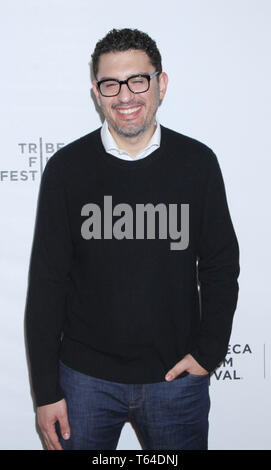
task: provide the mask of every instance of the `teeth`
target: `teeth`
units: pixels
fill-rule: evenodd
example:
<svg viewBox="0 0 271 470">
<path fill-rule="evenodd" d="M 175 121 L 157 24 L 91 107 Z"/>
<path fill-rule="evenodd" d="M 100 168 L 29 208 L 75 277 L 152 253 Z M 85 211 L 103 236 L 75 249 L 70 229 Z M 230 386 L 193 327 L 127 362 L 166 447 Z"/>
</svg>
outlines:
<svg viewBox="0 0 271 470">
<path fill-rule="evenodd" d="M 119 112 L 122 114 L 130 114 L 134 112 L 135 112 L 141 108 L 139 107 L 135 108 L 132 108 L 124 110 L 125 109 L 120 110 L 122 109 L 118 109 L 118 113 Z"/>
</svg>

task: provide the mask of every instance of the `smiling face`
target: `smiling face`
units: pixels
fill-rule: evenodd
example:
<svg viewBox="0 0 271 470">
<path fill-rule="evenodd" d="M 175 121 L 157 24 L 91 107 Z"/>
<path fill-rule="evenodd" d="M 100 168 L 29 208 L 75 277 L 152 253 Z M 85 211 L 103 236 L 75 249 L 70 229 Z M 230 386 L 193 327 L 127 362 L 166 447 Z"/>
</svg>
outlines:
<svg viewBox="0 0 271 470">
<path fill-rule="evenodd" d="M 165 94 L 167 85 L 167 75 L 163 72 L 157 77 L 151 78 L 149 91 L 143 93 L 135 94 L 128 89 L 127 85 L 123 84 L 120 92 L 117 96 L 111 97 L 105 97 L 100 94 L 95 81 L 93 83 L 93 91 L 96 97 L 98 103 L 108 123 L 111 132 L 116 134 L 121 137 L 130 138 L 137 137 L 151 130 L 155 123 L 155 115 L 160 102 L 163 98 Z M 97 77 L 97 81 L 107 78 L 114 78 L 120 80 L 125 80 L 133 75 L 140 74 L 151 74 L 156 71 L 147 54 L 142 50 L 130 50 L 126 51 L 105 53 L 100 56 Z"/>
</svg>

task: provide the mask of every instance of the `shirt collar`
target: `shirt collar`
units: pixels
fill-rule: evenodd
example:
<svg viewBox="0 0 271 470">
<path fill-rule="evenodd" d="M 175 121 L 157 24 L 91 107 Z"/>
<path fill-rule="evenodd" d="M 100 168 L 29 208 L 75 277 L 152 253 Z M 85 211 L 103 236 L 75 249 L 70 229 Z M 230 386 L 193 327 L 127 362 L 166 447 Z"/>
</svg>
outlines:
<svg viewBox="0 0 271 470">
<path fill-rule="evenodd" d="M 156 129 L 151 139 L 147 145 L 135 158 L 131 157 L 128 152 L 119 148 L 116 143 L 112 135 L 109 130 L 107 122 L 105 118 L 103 125 L 101 129 L 101 136 L 102 142 L 107 153 L 113 153 L 119 155 L 128 156 L 129 158 L 134 160 L 136 159 L 143 158 L 146 154 L 152 147 L 157 149 L 160 145 L 161 139 L 161 131 L 160 124 L 156 118 Z"/>
</svg>

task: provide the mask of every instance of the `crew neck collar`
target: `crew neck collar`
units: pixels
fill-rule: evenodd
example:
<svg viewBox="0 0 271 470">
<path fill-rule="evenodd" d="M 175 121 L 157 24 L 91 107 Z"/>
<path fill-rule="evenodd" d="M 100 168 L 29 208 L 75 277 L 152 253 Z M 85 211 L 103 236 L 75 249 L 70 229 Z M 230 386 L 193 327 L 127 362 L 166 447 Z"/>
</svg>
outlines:
<svg viewBox="0 0 271 470">
<path fill-rule="evenodd" d="M 167 135 L 166 134 L 166 128 L 160 124 L 161 136 L 161 140 L 160 147 L 156 149 L 150 154 L 144 158 L 133 161 L 126 160 L 118 158 L 109 153 L 105 151 L 101 138 L 100 132 L 102 127 L 98 128 L 98 147 L 99 155 L 103 160 L 106 163 L 110 165 L 124 168 L 134 170 L 132 169 L 144 168 L 158 160 L 165 155 Z"/>
</svg>

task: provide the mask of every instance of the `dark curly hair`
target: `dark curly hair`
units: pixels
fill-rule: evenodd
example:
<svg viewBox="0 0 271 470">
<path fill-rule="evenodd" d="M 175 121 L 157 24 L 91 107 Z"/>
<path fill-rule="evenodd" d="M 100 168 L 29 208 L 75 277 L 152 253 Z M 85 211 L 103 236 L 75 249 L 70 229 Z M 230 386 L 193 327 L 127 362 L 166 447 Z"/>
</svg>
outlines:
<svg viewBox="0 0 271 470">
<path fill-rule="evenodd" d="M 97 80 L 98 67 L 99 59 L 102 54 L 112 52 L 126 51 L 132 49 L 145 51 L 149 58 L 151 63 L 155 68 L 156 71 L 162 72 L 162 62 L 160 53 L 157 47 L 156 42 L 145 33 L 136 29 L 123 28 L 125 29 L 113 29 L 107 33 L 107 35 L 96 44 L 93 54 L 91 54 L 93 71 L 95 77 Z"/>
</svg>

